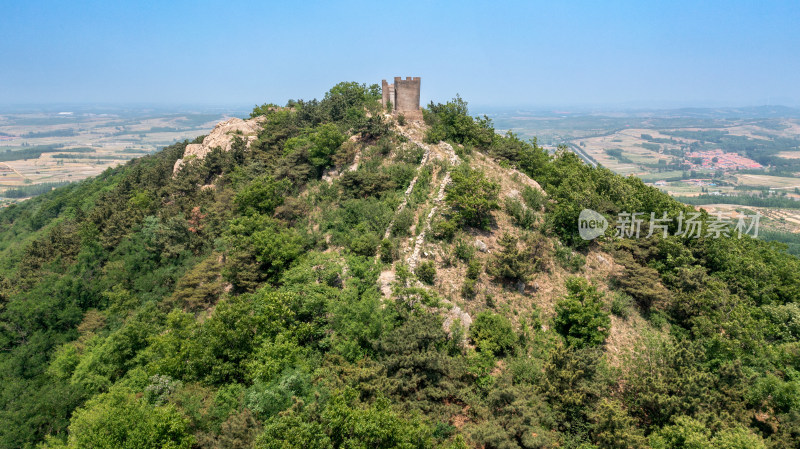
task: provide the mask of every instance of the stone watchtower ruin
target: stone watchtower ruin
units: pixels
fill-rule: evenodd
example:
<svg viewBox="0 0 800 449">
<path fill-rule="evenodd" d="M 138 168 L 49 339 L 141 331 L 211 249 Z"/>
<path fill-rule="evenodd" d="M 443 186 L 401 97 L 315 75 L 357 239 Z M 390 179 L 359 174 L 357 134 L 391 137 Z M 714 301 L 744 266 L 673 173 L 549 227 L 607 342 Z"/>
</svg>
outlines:
<svg viewBox="0 0 800 449">
<path fill-rule="evenodd" d="M 388 84 L 386 80 L 382 80 L 382 103 L 385 109 L 391 103 L 392 114 L 402 114 L 408 118 L 422 118 L 420 107 L 420 86 L 421 82 L 420 77 L 407 77 L 403 80 L 402 77 L 394 77 L 394 84 Z"/>
</svg>

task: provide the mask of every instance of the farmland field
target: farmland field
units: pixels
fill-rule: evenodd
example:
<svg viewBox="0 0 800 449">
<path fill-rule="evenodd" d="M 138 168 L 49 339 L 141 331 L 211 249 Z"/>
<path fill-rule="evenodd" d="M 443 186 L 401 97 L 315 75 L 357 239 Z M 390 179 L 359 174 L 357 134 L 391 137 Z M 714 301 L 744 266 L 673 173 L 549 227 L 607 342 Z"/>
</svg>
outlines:
<svg viewBox="0 0 800 449">
<path fill-rule="evenodd" d="M 245 108 L 204 108 L 191 112 L 137 108 L 82 109 L 61 111 L 22 110 L 0 113 L 0 205 L 25 199 L 31 193 L 41 193 L 40 185 L 59 185 L 93 176 L 108 168 L 121 164 L 130 159 L 154 152 L 167 145 L 208 133 L 216 123 L 228 117 L 246 115 Z"/>
<path fill-rule="evenodd" d="M 525 137 L 536 137 L 551 148 L 563 145 L 583 153 L 596 163 L 620 174 L 637 176 L 647 184 L 713 212 L 744 210 L 763 215 L 766 234 L 790 245 L 795 251 L 800 252 L 800 204 L 792 201 L 800 201 L 800 110 L 777 107 L 734 109 L 706 109 L 616 112 L 523 112 L 505 113 L 501 111 L 491 115 L 499 129 L 509 129 Z"/>
</svg>

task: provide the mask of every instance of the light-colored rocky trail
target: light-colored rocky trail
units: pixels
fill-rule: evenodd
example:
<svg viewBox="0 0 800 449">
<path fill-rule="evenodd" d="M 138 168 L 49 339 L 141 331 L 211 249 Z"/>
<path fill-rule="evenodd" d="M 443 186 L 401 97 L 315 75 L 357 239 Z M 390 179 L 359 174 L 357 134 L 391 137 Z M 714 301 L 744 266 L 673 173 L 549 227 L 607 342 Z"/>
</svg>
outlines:
<svg viewBox="0 0 800 449">
<path fill-rule="evenodd" d="M 424 244 L 427 232 L 430 230 L 432 220 L 436 213 L 444 198 L 446 188 L 450 181 L 449 169 L 442 178 L 438 190 L 437 195 L 433 200 L 433 206 L 426 217 L 423 227 L 414 242 L 414 247 L 411 254 L 407 260 L 407 265 L 413 270 L 416 266 L 419 260 L 419 255 Z M 436 146 L 440 152 L 439 155 L 444 155 L 452 167 L 461 162 L 450 144 L 444 142 L 439 142 Z"/>
<path fill-rule="evenodd" d="M 401 203 L 395 211 L 395 216 L 404 210 L 408 203 L 408 200 L 419 178 L 419 174 L 428 161 L 430 156 L 430 148 L 426 145 L 417 142 L 413 142 L 422 148 L 423 148 L 424 152 L 419 164 L 417 166 L 415 175 L 405 192 Z M 395 222 L 394 217 L 389 224 L 384 234 L 384 239 L 388 239 L 391 234 L 391 230 Z"/>
</svg>

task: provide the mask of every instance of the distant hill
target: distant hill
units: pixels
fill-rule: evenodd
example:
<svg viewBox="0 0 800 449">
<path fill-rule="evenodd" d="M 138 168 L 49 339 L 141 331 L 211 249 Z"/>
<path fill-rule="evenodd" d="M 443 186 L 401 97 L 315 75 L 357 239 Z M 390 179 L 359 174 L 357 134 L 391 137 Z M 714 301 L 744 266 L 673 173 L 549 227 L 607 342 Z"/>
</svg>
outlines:
<svg viewBox="0 0 800 449">
<path fill-rule="evenodd" d="M 586 116 L 616 118 L 624 117 L 629 118 L 686 118 L 709 119 L 761 119 L 800 118 L 800 109 L 781 105 L 766 105 L 762 106 L 742 107 L 723 107 L 719 108 L 705 107 L 665 108 L 645 108 L 585 107 L 550 109 L 545 109 L 538 107 L 508 107 L 486 106 L 481 107 L 479 112 L 494 116 L 506 117 L 515 116 L 520 117 L 527 116 L 543 118 L 558 118 Z"/>
<path fill-rule="evenodd" d="M 660 112 L 667 116 L 726 119 L 751 119 L 774 118 L 800 118 L 800 109 L 785 106 L 775 105 L 733 108 L 685 108 L 670 110 L 666 110 L 654 111 L 658 114 Z"/>
</svg>

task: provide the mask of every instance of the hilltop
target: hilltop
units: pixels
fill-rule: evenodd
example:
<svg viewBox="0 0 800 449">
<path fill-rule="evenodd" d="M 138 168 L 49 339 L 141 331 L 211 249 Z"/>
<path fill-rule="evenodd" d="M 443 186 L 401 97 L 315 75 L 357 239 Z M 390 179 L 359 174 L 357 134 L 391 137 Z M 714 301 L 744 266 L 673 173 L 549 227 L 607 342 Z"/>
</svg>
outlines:
<svg viewBox="0 0 800 449">
<path fill-rule="evenodd" d="M 200 136 L 0 211 L 0 447 L 260 448 L 441 447 L 458 448 L 795 447 L 800 433 L 800 307 L 800 261 L 779 245 L 744 237 L 676 236 L 678 223 L 670 224 L 668 236 L 636 239 L 615 237 L 613 226 L 591 242 L 579 236 L 578 217 L 587 208 L 611 219 L 626 211 L 677 217 L 694 211 L 637 179 L 587 165 L 563 147 L 554 154 L 511 133 L 499 136 L 488 118 L 471 117 L 462 98 L 427 106 L 420 117 L 384 110 L 378 87 L 341 82 L 320 99 L 256 107 L 249 118 L 223 121 L 207 136 Z"/>
</svg>

